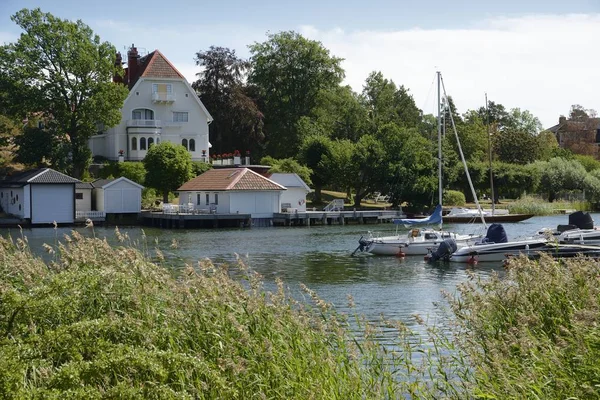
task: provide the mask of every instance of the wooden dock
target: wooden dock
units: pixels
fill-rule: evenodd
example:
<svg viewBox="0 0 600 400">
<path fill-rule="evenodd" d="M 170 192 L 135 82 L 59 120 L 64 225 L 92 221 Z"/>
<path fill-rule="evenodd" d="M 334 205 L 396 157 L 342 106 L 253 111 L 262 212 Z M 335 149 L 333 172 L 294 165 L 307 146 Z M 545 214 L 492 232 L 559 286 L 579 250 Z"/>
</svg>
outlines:
<svg viewBox="0 0 600 400">
<path fill-rule="evenodd" d="M 203 214 L 181 213 L 145 212 L 141 212 L 142 223 L 148 226 L 171 229 L 198 228 L 229 228 L 252 227 L 252 220 L 250 214 Z"/>
<path fill-rule="evenodd" d="M 314 211 L 281 213 L 275 213 L 273 217 L 273 224 L 280 226 L 300 226 L 323 225 L 330 225 L 335 224 L 344 225 L 350 223 L 355 223 L 360 224 L 390 222 L 393 218 L 404 218 L 402 211 L 388 210 L 369 210 L 367 211 Z"/>
<path fill-rule="evenodd" d="M 181 213 L 142 212 L 140 216 L 143 225 L 162 228 L 173 229 L 202 228 L 243 228 L 255 226 L 296 226 L 329 225 L 335 224 L 344 225 L 350 223 L 360 224 L 390 222 L 394 218 L 403 218 L 402 212 L 393 210 L 375 210 L 371 211 L 317 211 L 295 212 L 275 213 L 272 218 L 252 219 L 250 214 L 221 214 L 217 213 L 209 214 Z"/>
</svg>

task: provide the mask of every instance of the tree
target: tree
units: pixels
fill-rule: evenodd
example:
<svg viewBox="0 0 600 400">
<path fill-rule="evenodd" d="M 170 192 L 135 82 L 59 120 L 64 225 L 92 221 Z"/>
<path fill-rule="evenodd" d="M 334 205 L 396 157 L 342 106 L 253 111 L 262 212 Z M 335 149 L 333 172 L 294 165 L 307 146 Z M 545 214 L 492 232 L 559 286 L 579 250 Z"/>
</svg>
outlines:
<svg viewBox="0 0 600 400">
<path fill-rule="evenodd" d="M 296 173 L 308 186 L 312 185 L 311 177 L 312 171 L 311 169 L 301 164 L 297 161 L 292 158 L 280 159 L 278 160 L 269 156 L 265 157 L 260 160 L 261 165 L 270 165 L 271 167 L 268 172 L 271 173 Z"/>
<path fill-rule="evenodd" d="M 584 167 L 577 160 L 567 160 L 560 158 L 553 158 L 547 162 L 538 162 L 536 164 L 541 173 L 540 184 L 540 189 L 548 195 L 548 201 L 551 202 L 555 200 L 559 192 L 570 190 L 585 190 L 585 179 L 588 174 Z"/>
<path fill-rule="evenodd" d="M 178 189 L 181 185 L 194 177 L 194 172 L 190 153 L 181 145 L 176 145 L 165 141 L 151 147 L 143 161 L 143 163 L 147 171 L 145 182 L 146 186 L 152 187 L 163 194 L 163 202 L 167 204 L 169 193 Z"/>
<path fill-rule="evenodd" d="M 145 179 L 147 172 L 143 163 L 137 162 L 112 162 L 104 165 L 100 171 L 100 177 L 105 178 L 113 177 L 112 178 L 124 177 L 133 181 L 141 185 L 145 185 Z"/>
<path fill-rule="evenodd" d="M 22 134 L 14 138 L 14 143 L 18 148 L 15 158 L 17 162 L 37 167 L 44 167 L 51 166 L 60 171 L 66 171 L 69 167 L 67 160 L 68 148 L 65 143 L 65 139 L 60 137 L 58 133 L 52 129 L 41 128 L 28 125 L 23 128 Z"/>
<path fill-rule="evenodd" d="M 528 134 L 532 136 L 536 135 L 541 131 L 542 127 L 541 123 L 537 117 L 536 117 L 527 110 L 522 111 L 520 108 L 512 108 L 506 120 L 502 130 L 520 131 Z"/>
<path fill-rule="evenodd" d="M 264 139 L 263 128 L 263 116 L 251 94 L 251 90 L 245 86 L 243 80 L 250 65 L 248 61 L 238 58 L 233 50 L 227 48 L 211 46 L 208 51 L 200 51 L 196 53 L 196 65 L 203 68 L 201 72 L 197 74 L 198 80 L 191 85 L 199 94 L 204 104 L 214 118 L 209 127 L 213 149 L 217 153 L 232 152 L 236 147 L 256 151 Z"/>
<path fill-rule="evenodd" d="M 354 147 L 351 161 L 352 167 L 356 174 L 353 187 L 354 191 L 354 206 L 359 208 L 363 198 L 374 191 L 379 189 L 388 177 L 389 170 L 387 162 L 387 154 L 383 144 L 374 135 L 368 134 L 361 137 Z"/>
<path fill-rule="evenodd" d="M 324 160 L 331 155 L 332 141 L 326 136 L 317 134 L 306 137 L 299 150 L 298 157 L 306 166 L 312 170 L 311 179 L 312 182 L 315 187 L 314 191 L 315 195 L 315 202 L 321 202 L 321 193 L 323 186 L 329 183 L 332 177 L 331 172 L 324 163 Z"/>
<path fill-rule="evenodd" d="M 307 39 L 295 32 L 289 31 L 268 35 L 267 41 L 250 45 L 252 69 L 247 80 L 258 88 L 263 104 L 262 109 L 265 115 L 265 128 L 267 153 L 276 158 L 295 156 L 302 142 L 298 134 L 297 123 L 302 116 L 310 116 L 318 101 L 318 97 L 321 91 L 335 89 L 344 77 L 344 73 L 340 65 L 341 59 L 330 55 L 328 50 L 319 42 Z"/>
<path fill-rule="evenodd" d="M 10 18 L 24 30 L 17 42 L 8 44 L 0 47 L 0 81 L 8 91 L 8 97 L 0 97 L 15 104 L 3 107 L 22 117 L 35 113 L 42 113 L 48 121 L 49 129 L 54 132 L 69 149 L 68 157 L 72 175 L 80 178 L 92 158 L 87 143 L 89 137 L 96 132 L 98 123 L 108 127 L 116 125 L 121 119 L 120 110 L 128 92 L 124 86 L 112 83 L 113 76 L 120 72 L 115 64 L 116 50 L 110 43 L 104 42 L 86 25 L 81 21 L 74 22 L 57 18 L 49 13 L 42 13 L 40 9 L 31 10 L 23 9 Z"/>
<path fill-rule="evenodd" d="M 358 95 L 348 86 L 339 86 L 329 90 L 324 90 L 319 93 L 317 104 L 313 110 L 312 117 L 318 123 L 331 139 L 345 139 L 356 141 L 369 130 L 368 111 Z"/>
<path fill-rule="evenodd" d="M 377 129 L 382 126 L 389 123 L 394 123 L 400 127 L 406 127 L 411 128 L 419 126 L 421 122 L 421 110 L 418 109 L 412 97 L 404 86 L 397 87 L 394 82 L 383 77 L 382 72 L 372 72 L 366 79 L 362 94 L 363 100 L 368 110 L 374 129 Z"/>
<path fill-rule="evenodd" d="M 532 162 L 538 159 L 539 144 L 536 136 L 522 130 L 516 130 L 511 129 L 497 133 L 494 137 L 494 153 L 497 157 L 499 161 L 510 163 L 525 164 Z"/>
</svg>

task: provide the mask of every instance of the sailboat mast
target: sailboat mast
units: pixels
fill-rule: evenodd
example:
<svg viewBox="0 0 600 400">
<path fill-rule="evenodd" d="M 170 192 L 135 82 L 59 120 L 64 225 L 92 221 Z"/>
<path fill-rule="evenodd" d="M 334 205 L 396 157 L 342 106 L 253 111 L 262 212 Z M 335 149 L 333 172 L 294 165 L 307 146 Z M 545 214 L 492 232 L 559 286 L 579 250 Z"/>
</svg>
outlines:
<svg viewBox="0 0 600 400">
<path fill-rule="evenodd" d="M 441 75 L 440 71 L 437 71 L 437 84 L 438 90 L 437 94 L 438 116 L 437 120 L 438 126 L 438 176 L 439 202 L 438 204 L 442 205 L 443 196 L 442 177 L 442 126 L 441 103 Z"/>
<path fill-rule="evenodd" d="M 492 158 L 492 152 L 491 137 L 490 128 L 489 113 L 487 93 L 485 93 L 486 115 L 486 120 L 488 140 L 489 165 L 490 171 L 489 173 L 490 177 L 491 198 L 492 200 L 492 215 L 496 214 L 495 213 L 495 198 L 493 181 Z"/>
</svg>

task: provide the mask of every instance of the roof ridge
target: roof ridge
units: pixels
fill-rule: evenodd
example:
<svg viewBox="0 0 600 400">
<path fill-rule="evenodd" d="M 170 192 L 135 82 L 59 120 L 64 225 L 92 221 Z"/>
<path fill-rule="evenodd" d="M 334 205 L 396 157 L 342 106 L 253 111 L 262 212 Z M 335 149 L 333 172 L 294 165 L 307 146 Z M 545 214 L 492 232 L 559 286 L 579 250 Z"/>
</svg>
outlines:
<svg viewBox="0 0 600 400">
<path fill-rule="evenodd" d="M 236 174 L 234 170 L 233 174 L 238 175 L 232 181 L 226 188 L 228 190 L 232 190 L 232 189 L 242 178 L 242 177 L 246 175 L 247 171 L 251 171 L 247 168 L 245 167 L 238 172 L 241 172 Z"/>
<path fill-rule="evenodd" d="M 162 58 L 173 70 L 180 78 L 185 80 L 186 79 L 174 65 L 157 49 L 156 49 L 151 53 L 148 55 L 152 54 L 152 55 L 146 66 L 144 70 L 140 76 L 143 77 L 153 77 L 150 75 L 146 75 L 156 61 L 158 56 L 162 57 Z"/>
<path fill-rule="evenodd" d="M 38 173 L 32 177 L 26 180 L 26 182 L 29 182 L 38 177 L 49 171 L 50 169 L 46 167 L 47 168 L 44 168 Z"/>
</svg>

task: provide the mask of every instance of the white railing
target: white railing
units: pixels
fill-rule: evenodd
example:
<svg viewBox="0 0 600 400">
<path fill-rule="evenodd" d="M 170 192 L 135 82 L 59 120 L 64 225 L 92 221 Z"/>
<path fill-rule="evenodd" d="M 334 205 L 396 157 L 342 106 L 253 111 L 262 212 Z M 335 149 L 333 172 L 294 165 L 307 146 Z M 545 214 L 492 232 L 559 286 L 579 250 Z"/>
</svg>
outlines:
<svg viewBox="0 0 600 400">
<path fill-rule="evenodd" d="M 344 200 L 342 199 L 333 199 L 324 209 L 324 211 L 343 211 L 344 205 Z"/>
<path fill-rule="evenodd" d="M 76 215 L 75 216 L 77 220 L 83 220 L 87 219 L 96 220 L 104 220 L 107 214 L 103 211 L 76 211 Z"/>
<path fill-rule="evenodd" d="M 160 128 L 161 126 L 161 122 L 160 120 L 140 119 L 130 119 L 132 120 L 127 120 L 127 126 L 130 127 L 147 127 Z"/>
<path fill-rule="evenodd" d="M 153 93 L 152 96 L 152 101 L 155 102 L 173 102 L 176 100 L 176 96 L 174 94 L 160 93 Z"/>
</svg>

